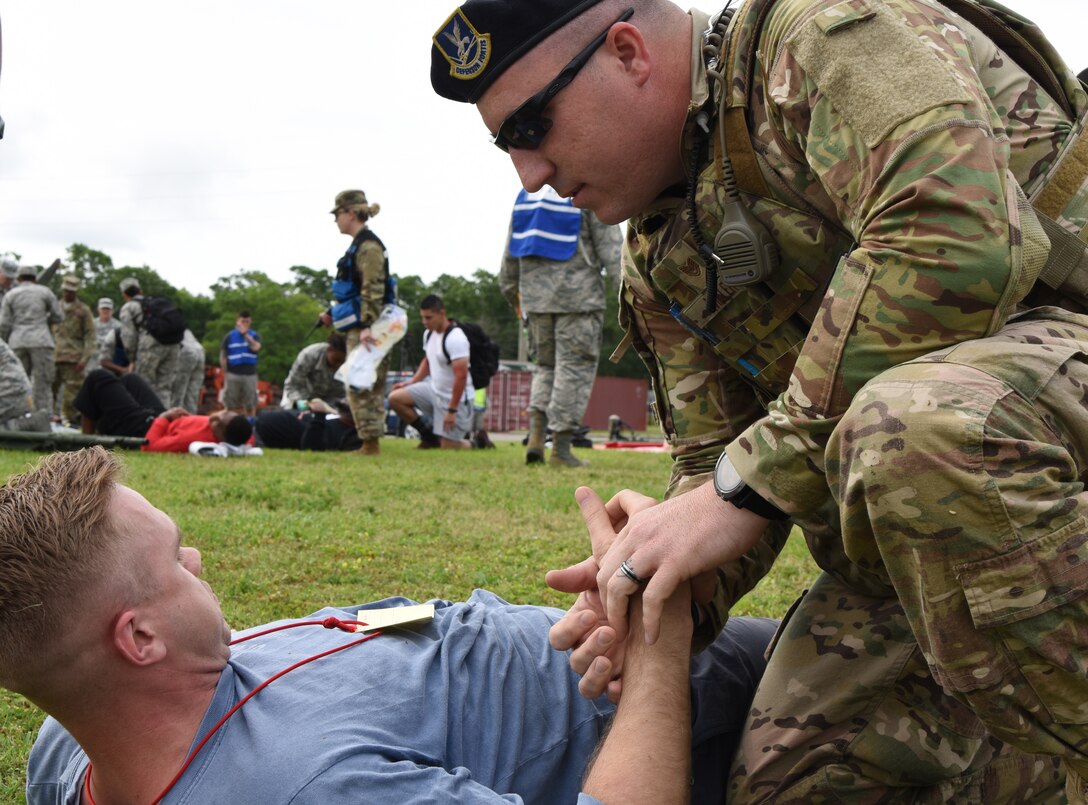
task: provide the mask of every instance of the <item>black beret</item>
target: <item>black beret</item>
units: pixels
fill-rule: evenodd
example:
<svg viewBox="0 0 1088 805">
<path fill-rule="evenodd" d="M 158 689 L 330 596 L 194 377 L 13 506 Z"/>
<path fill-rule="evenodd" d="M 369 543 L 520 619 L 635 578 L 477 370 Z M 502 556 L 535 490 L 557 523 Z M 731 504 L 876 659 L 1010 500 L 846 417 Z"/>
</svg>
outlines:
<svg viewBox="0 0 1088 805">
<path fill-rule="evenodd" d="M 493 82 L 530 50 L 555 31 L 602 0 L 469 0 L 454 11 L 433 36 L 431 75 L 432 86 L 437 94 L 456 101 L 474 103 Z"/>
</svg>

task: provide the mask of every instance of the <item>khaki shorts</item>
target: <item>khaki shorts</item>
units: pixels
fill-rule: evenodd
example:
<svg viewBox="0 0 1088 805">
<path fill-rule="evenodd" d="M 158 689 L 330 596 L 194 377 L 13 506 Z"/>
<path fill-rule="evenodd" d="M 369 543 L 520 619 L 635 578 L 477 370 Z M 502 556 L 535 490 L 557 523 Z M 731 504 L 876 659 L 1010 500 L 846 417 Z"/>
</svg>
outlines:
<svg viewBox="0 0 1088 805">
<path fill-rule="evenodd" d="M 470 434 L 474 416 L 474 407 L 471 399 L 464 395 L 459 403 L 454 427 L 451 432 L 444 432 L 442 423 L 447 410 L 450 406 L 448 398 L 435 392 L 430 380 L 427 379 L 406 387 L 420 413 L 430 417 L 433 421 L 433 432 L 438 436 L 453 440 L 467 439 Z"/>
<path fill-rule="evenodd" d="M 255 409 L 258 401 L 257 388 L 257 375 L 239 375 L 228 372 L 225 381 L 223 402 L 226 409 Z"/>
</svg>

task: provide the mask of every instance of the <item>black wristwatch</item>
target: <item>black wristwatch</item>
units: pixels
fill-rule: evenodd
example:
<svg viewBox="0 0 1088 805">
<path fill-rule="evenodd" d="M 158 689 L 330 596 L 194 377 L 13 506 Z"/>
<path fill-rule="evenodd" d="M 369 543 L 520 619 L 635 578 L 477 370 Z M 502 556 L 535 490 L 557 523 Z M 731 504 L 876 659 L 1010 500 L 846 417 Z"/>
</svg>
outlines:
<svg viewBox="0 0 1088 805">
<path fill-rule="evenodd" d="M 458 412 L 458 408 L 447 408 L 447 413 L 455 414 Z"/>
<path fill-rule="evenodd" d="M 719 497 L 740 509 L 746 509 L 766 519 L 777 521 L 788 519 L 788 515 L 763 498 L 743 481 L 724 451 L 717 462 L 714 473 L 714 488 Z"/>
</svg>

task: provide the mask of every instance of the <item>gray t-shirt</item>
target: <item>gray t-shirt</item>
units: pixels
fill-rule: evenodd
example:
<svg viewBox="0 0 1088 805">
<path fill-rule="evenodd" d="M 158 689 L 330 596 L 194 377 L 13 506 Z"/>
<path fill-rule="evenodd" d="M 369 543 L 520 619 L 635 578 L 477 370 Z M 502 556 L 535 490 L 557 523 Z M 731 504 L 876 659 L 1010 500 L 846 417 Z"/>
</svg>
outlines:
<svg viewBox="0 0 1088 805">
<path fill-rule="evenodd" d="M 604 697 L 588 702 L 577 693 L 578 678 L 568 667 L 568 654 L 550 649 L 546 633 L 563 612 L 555 609 L 509 604 L 488 591 L 475 590 L 466 603 L 437 602 L 434 621 L 415 629 L 392 629 L 374 639 L 297 668 L 255 695 L 212 737 L 162 803 L 166 805 L 217 803 L 324 805 L 343 803 L 525 803 L 594 805 L 598 800 L 579 792 L 584 770 L 614 708 Z M 724 759 L 733 755 L 756 684 L 765 664 L 763 653 L 775 629 L 775 621 L 735 616 L 712 645 L 692 660 L 693 802 L 720 801 Z M 226 711 L 262 682 L 297 661 L 357 639 L 359 635 L 309 626 L 278 632 L 235 646 L 192 744 L 196 745 Z M 27 805 L 78 805 L 87 766 L 87 755 L 54 719 L 43 724 L 28 763 Z M 360 608 L 391 607 L 414 603 L 401 597 L 359 607 L 322 610 L 304 620 L 351 619 Z"/>
</svg>

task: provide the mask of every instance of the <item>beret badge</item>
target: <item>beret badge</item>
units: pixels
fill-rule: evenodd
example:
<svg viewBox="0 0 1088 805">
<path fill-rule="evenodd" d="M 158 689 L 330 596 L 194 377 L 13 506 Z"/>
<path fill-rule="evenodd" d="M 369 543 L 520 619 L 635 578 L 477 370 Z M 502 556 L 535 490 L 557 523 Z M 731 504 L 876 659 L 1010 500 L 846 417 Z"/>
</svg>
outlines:
<svg viewBox="0 0 1088 805">
<path fill-rule="evenodd" d="M 434 44 L 450 64 L 450 76 L 462 80 L 471 80 L 480 75 L 486 67 L 491 55 L 491 40 L 489 34 L 480 34 L 458 8 L 439 31 L 433 37 Z"/>
</svg>

